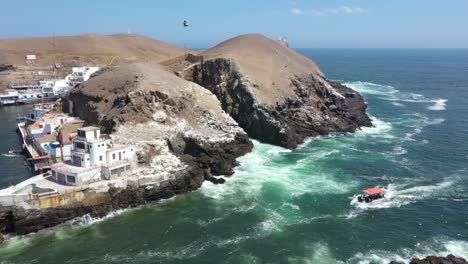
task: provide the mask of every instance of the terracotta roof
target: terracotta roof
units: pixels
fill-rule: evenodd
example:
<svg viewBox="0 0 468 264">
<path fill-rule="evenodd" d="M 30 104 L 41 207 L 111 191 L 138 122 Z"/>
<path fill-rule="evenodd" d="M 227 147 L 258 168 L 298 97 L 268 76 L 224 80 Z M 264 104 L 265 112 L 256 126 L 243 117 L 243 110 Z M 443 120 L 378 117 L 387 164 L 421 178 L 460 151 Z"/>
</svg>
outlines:
<svg viewBox="0 0 468 264">
<path fill-rule="evenodd" d="M 373 195 L 381 193 L 384 193 L 385 191 L 385 189 L 379 187 L 376 187 L 368 189 L 362 191 L 364 194 Z"/>
<path fill-rule="evenodd" d="M 79 120 L 81 121 L 76 121 L 69 123 L 63 124 L 62 126 L 63 142 L 65 144 L 70 143 L 72 139 L 76 134 L 77 129 L 82 127 L 84 123 L 84 121 Z M 42 137 L 37 138 L 36 141 L 40 143 L 55 142 L 57 141 L 57 132 L 54 132 L 50 134 L 46 134 Z"/>
</svg>

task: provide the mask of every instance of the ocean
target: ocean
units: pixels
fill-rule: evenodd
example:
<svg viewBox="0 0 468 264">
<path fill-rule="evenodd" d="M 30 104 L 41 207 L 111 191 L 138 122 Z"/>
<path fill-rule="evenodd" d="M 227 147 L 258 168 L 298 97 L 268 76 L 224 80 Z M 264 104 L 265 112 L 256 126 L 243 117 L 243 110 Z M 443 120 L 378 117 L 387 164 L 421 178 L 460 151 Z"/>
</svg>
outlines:
<svg viewBox="0 0 468 264">
<path fill-rule="evenodd" d="M 408 260 L 415 256 L 454 254 L 468 259 L 468 50 L 347 49 L 300 49 L 301 53 L 315 60 L 329 79 L 340 81 L 362 93 L 366 100 L 375 126 L 363 129 L 354 134 L 336 135 L 309 140 L 294 151 L 256 142 L 253 152 L 239 159 L 241 164 L 223 186 L 207 182 L 197 191 L 135 209 L 118 211 L 103 219 L 82 218 L 77 225 L 66 225 L 27 236 L 15 237 L 0 248 L 0 263 L 387 263 L 392 260 Z M 0 157 L 0 186 L 5 187 L 32 175 L 22 156 Z M 25 108 L 12 106 L 0 109 L 1 154 L 19 147 L 13 124 L 16 114 Z M 353 197 L 363 189 L 377 185 L 388 188 L 388 199 L 371 205 L 352 205 Z"/>
</svg>

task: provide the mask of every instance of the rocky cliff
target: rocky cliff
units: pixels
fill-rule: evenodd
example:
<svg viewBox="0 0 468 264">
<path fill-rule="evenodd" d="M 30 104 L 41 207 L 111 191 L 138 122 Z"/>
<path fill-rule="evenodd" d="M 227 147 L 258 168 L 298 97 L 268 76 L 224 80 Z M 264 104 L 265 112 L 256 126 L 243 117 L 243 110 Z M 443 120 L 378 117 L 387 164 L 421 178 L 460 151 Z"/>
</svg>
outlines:
<svg viewBox="0 0 468 264">
<path fill-rule="evenodd" d="M 466 264 L 468 263 L 465 259 L 458 257 L 453 256 L 455 255 L 446 255 L 448 256 L 444 257 L 429 256 L 423 259 L 421 259 L 415 258 L 410 261 L 410 264 Z M 402 262 L 392 261 L 390 264 L 405 264 Z"/>
<path fill-rule="evenodd" d="M 326 135 L 335 132 L 353 132 L 361 126 L 371 126 L 371 121 L 366 113 L 366 103 L 360 94 L 340 84 L 328 81 L 317 65 L 309 59 L 278 42 L 256 34 L 250 34 L 237 37 L 224 42 L 213 48 L 202 53 L 204 57 L 204 62 L 190 69 L 190 79 L 213 92 L 221 102 L 223 109 L 232 116 L 251 137 L 261 141 L 290 148 L 294 148 L 308 137 Z"/>
</svg>

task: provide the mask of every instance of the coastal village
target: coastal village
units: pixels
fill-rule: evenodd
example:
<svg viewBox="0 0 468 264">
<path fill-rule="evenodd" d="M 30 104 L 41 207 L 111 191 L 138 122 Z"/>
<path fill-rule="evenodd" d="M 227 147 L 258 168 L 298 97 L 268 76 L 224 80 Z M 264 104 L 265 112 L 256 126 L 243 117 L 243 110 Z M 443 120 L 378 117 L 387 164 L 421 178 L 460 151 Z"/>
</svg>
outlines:
<svg viewBox="0 0 468 264">
<path fill-rule="evenodd" d="M 158 136 L 149 134 L 139 135 L 132 131 L 121 129 L 117 142 L 111 135 L 102 132 L 106 129 L 96 124 L 85 125 L 86 121 L 77 116 L 73 115 L 75 106 L 73 101 L 67 99 L 67 94 L 73 88 L 88 81 L 100 67 L 71 67 L 72 72 L 61 79 L 49 79 L 39 80 L 37 84 L 17 84 L 5 89 L 11 96 L 3 101 L 2 108 L 11 104 L 32 103 L 32 108 L 26 115 L 17 117 L 19 134 L 22 140 L 22 151 L 37 175 L 10 187 L 0 190 L 0 208 L 44 209 L 76 206 L 82 204 L 89 204 L 88 200 L 94 200 L 101 194 L 107 194 L 111 188 L 125 189 L 129 187 L 159 186 L 170 180 L 174 180 L 177 172 L 187 168 L 169 151 L 167 143 Z M 183 68 L 180 64 L 199 62 L 198 57 L 188 54 L 162 62 L 162 65 Z M 144 157 L 138 156 L 137 149 L 148 142 L 152 143 Z M 163 102 L 153 95 L 149 103 L 152 108 L 158 108 Z M 179 80 L 174 74 L 158 69 L 158 73 Z M 150 167 L 137 165 L 148 156 L 154 160 L 144 161 L 150 163 Z M 36 94 L 25 102 L 24 95 Z M 238 133 L 237 124 L 233 131 L 225 130 L 229 133 Z M 158 118 L 168 119 L 163 112 Z M 138 145 L 142 138 L 144 143 Z M 171 136 L 173 131 L 166 134 Z M 207 96 L 203 92 L 202 97 Z"/>
<path fill-rule="evenodd" d="M 91 126 L 85 127 L 83 120 L 62 111 L 62 96 L 72 88 L 88 80 L 94 73 L 98 71 L 100 67 L 73 67 L 72 72 L 63 79 L 45 79 L 40 81 L 35 85 L 15 85 L 1 91 L 0 97 L 1 103 L 5 108 L 8 104 L 29 103 L 34 103 L 33 107 L 27 115 L 17 117 L 18 125 L 18 130 L 23 142 L 23 150 L 34 170 L 42 173 L 19 184 L 6 189 L 0 190 L 0 205 L 5 207 L 12 206 L 19 206 L 27 209 L 53 207 L 58 204 L 49 203 L 37 204 L 43 196 L 49 198 L 56 197 L 78 190 L 89 184 L 113 179 L 129 174 L 134 166 L 135 157 L 135 151 L 133 147 L 113 144 L 109 135 L 101 134 L 100 128 Z M 35 59 L 34 55 L 26 55 L 27 60 Z M 66 201 L 59 204 L 65 205 Z M 44 102 L 46 98 L 49 102 Z"/>
<path fill-rule="evenodd" d="M 33 107 L 26 115 L 17 117 L 18 130 L 27 159 L 37 175 L 0 191 L 0 219 L 4 219 L 4 233 L 27 234 L 86 215 L 101 217 L 115 209 L 133 207 L 198 189 L 205 180 L 218 184 L 234 173 L 234 167 L 240 164 L 235 160 L 252 150 L 253 144 L 249 136 L 268 143 L 293 149 L 309 137 L 336 132 L 352 132 L 362 126 L 371 126 L 363 98 L 350 88 L 328 81 L 315 63 L 291 50 L 283 41 L 273 40 L 257 34 L 249 34 L 234 38 L 204 52 L 191 52 L 136 35 L 95 36 L 90 34 L 71 39 L 82 42 L 82 46 L 88 45 L 89 41 L 114 43 L 113 47 L 121 47 L 117 56 L 98 49 L 93 53 L 70 51 L 72 55 L 39 56 L 26 53 L 12 54 L 11 61 L 17 61 L 16 66 L 4 65 L 0 75 L 9 83 L 4 90 L 3 105 L 31 102 Z M 250 55 L 252 50 L 257 58 L 270 57 L 272 62 L 263 68 L 256 67 L 257 60 Z M 48 49 L 48 40 L 37 39 L 38 45 Z M 153 54 L 154 61 L 146 61 L 148 54 Z M 145 51 L 140 58 L 135 56 L 141 50 Z M 86 48 L 91 50 L 101 46 L 93 45 Z M 130 51 L 136 45 L 141 48 Z M 236 93 L 228 92 L 235 87 Z"/>
</svg>

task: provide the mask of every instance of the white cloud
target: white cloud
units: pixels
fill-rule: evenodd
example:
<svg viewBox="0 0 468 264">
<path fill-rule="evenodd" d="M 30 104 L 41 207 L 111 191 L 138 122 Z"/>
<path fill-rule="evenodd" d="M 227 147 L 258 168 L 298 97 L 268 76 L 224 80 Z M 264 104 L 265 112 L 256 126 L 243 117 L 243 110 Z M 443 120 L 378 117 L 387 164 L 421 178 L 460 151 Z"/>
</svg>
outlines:
<svg viewBox="0 0 468 264">
<path fill-rule="evenodd" d="M 305 13 L 304 11 L 298 8 L 292 8 L 290 11 L 291 14 L 296 15 L 304 15 Z"/>
<path fill-rule="evenodd" d="M 367 10 L 359 7 L 341 6 L 340 7 L 331 9 L 321 10 L 311 10 L 309 14 L 313 16 L 326 16 L 330 15 L 347 14 L 356 14 L 363 13 L 367 12 Z"/>
<path fill-rule="evenodd" d="M 327 14 L 325 12 L 317 10 L 313 10 L 309 13 L 313 16 L 326 16 Z"/>
</svg>

